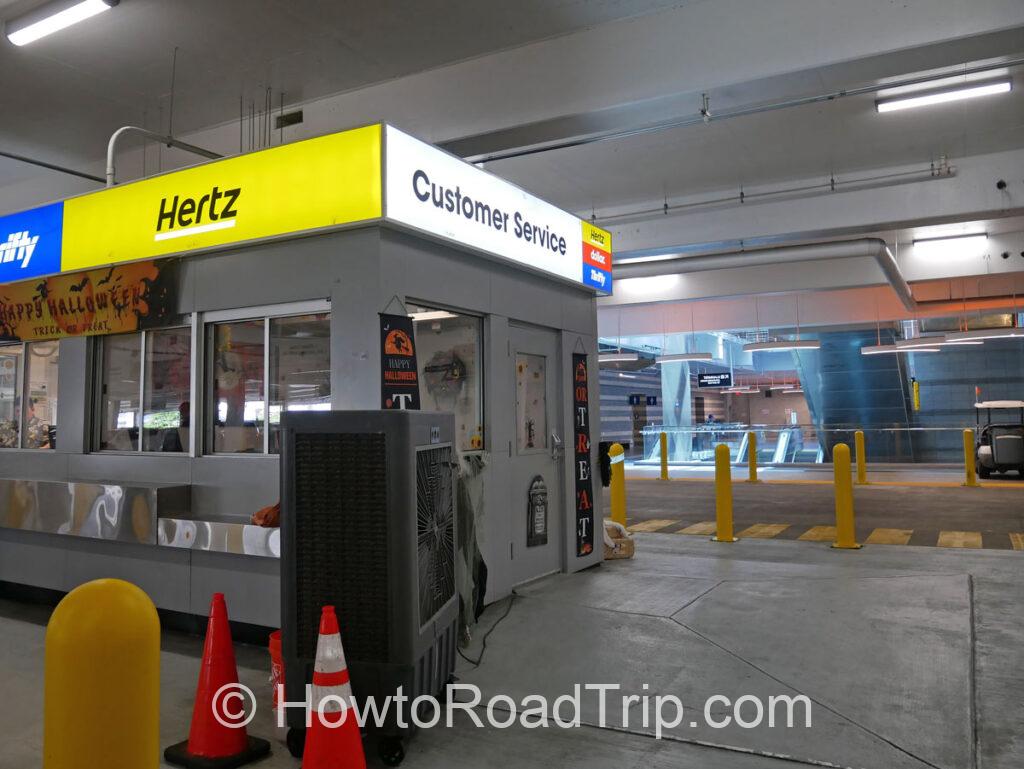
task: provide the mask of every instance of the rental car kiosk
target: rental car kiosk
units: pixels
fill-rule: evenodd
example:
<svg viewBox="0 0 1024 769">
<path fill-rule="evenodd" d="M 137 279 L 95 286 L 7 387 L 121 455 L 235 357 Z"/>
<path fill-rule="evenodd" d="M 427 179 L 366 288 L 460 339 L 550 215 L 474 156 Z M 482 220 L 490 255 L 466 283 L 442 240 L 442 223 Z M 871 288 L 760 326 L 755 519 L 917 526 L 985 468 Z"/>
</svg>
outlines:
<svg viewBox="0 0 1024 769">
<path fill-rule="evenodd" d="M 274 627 L 279 625 L 279 530 L 248 525 L 252 513 L 279 500 L 280 415 L 286 411 L 411 408 L 455 413 L 455 442 L 487 572 L 487 603 L 540 574 L 585 568 L 601 560 L 601 514 L 590 475 L 598 416 L 595 293 L 612 291 L 610 234 L 388 125 L 371 125 L 141 180 L 0 218 L 0 581 L 63 591 L 95 577 L 115 576 L 137 583 L 164 609 L 203 616 L 213 591 L 226 592 L 233 620 Z"/>
</svg>

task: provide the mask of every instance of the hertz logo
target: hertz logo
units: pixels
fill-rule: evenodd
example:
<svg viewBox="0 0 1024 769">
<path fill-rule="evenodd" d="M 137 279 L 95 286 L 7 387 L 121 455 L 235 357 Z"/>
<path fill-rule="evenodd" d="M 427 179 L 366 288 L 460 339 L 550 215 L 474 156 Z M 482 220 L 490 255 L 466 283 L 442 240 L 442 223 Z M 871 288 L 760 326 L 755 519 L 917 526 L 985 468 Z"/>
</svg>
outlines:
<svg viewBox="0 0 1024 769">
<path fill-rule="evenodd" d="M 188 198 L 180 199 L 176 194 L 170 202 L 168 198 L 161 199 L 154 240 L 159 241 L 235 227 L 237 213 L 235 206 L 242 190 L 238 188 L 221 191 L 219 187 L 214 186 L 210 193 L 205 194 L 198 198 Z"/>
</svg>

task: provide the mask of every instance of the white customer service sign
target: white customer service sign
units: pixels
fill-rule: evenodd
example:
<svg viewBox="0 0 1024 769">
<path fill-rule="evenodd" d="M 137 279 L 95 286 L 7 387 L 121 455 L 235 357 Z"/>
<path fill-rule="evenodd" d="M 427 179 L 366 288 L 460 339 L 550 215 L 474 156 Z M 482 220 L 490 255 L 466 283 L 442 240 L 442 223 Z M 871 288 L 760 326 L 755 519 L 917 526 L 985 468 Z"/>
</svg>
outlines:
<svg viewBox="0 0 1024 769">
<path fill-rule="evenodd" d="M 527 193 L 509 183 L 388 126 L 386 130 L 385 170 L 385 215 L 388 219 L 521 265 L 608 293 L 612 287 L 610 234 Z"/>
</svg>

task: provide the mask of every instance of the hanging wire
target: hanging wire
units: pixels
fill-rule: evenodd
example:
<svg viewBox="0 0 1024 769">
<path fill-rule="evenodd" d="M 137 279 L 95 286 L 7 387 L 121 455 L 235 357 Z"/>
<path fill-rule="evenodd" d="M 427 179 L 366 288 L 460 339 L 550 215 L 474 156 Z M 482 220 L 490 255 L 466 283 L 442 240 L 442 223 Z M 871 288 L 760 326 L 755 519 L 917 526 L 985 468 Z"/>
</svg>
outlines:
<svg viewBox="0 0 1024 769">
<path fill-rule="evenodd" d="M 880 330 L 880 313 L 878 297 L 877 291 L 875 294 L 876 323 L 877 343 L 880 347 L 882 343 L 881 341 Z"/>
</svg>

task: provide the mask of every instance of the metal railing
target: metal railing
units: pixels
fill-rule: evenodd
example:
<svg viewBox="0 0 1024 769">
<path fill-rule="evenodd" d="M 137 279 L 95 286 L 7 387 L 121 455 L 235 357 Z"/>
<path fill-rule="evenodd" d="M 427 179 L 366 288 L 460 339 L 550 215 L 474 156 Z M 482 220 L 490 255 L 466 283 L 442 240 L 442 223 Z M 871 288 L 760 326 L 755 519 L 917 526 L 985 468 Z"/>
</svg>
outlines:
<svg viewBox="0 0 1024 769">
<path fill-rule="evenodd" d="M 714 423 L 683 427 L 650 425 L 641 429 L 642 446 L 634 447 L 631 458 L 636 463 L 658 465 L 661 461 L 660 434 L 666 433 L 669 464 L 714 464 L 715 447 L 721 443 L 728 448 L 732 463 L 746 463 L 749 459 L 749 432 L 755 435 L 757 465 L 818 464 L 832 462 L 832 447 L 841 443 L 853 446 L 857 430 L 863 431 L 868 461 L 880 463 L 922 463 L 955 464 L 961 462 L 963 425 L 934 427 L 878 426 L 755 425 L 735 423 Z"/>
</svg>

